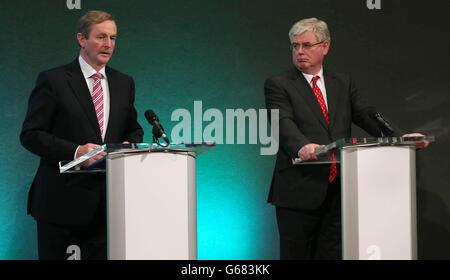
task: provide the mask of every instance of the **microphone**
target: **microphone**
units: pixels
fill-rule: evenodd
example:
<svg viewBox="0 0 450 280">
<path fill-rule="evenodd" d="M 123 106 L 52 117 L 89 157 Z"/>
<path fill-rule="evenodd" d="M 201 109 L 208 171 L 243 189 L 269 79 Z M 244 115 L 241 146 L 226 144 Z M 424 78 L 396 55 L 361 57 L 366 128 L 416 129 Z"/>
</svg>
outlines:
<svg viewBox="0 0 450 280">
<path fill-rule="evenodd" d="M 159 138 L 162 137 L 169 146 L 170 142 L 162 126 L 159 122 L 159 120 L 156 114 L 151 110 L 147 110 L 145 113 L 145 116 L 147 120 L 153 127 L 152 133 L 153 133 L 154 140 Z"/>
<path fill-rule="evenodd" d="M 368 113 L 369 117 L 377 122 L 380 129 L 382 133 L 384 132 L 386 135 L 391 136 L 394 134 L 394 130 L 390 124 L 382 117 L 380 113 L 375 111 L 375 108 L 371 107 L 368 109 Z"/>
</svg>

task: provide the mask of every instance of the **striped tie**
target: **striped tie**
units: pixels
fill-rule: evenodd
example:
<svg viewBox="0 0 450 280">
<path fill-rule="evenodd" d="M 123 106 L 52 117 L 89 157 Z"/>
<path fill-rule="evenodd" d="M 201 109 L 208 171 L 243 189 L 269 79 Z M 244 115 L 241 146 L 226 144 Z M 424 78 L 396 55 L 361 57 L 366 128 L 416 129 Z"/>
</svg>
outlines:
<svg viewBox="0 0 450 280">
<path fill-rule="evenodd" d="M 103 96 L 103 92 L 101 84 L 101 79 L 103 79 L 103 75 L 100 73 L 95 73 L 95 74 L 91 76 L 94 80 L 94 84 L 92 94 L 91 94 L 95 109 L 99 126 L 100 128 L 101 135 L 103 135 L 103 125 L 104 117 Z"/>
<path fill-rule="evenodd" d="M 330 125 L 328 113 L 326 105 L 323 96 L 322 92 L 318 86 L 316 81 L 321 77 L 317 76 L 316 76 L 312 78 L 313 84 L 313 91 L 315 94 L 321 108 L 323 114 L 328 125 L 329 126 Z M 330 169 L 329 179 L 329 183 L 330 183 L 334 180 L 337 175 L 337 165 L 336 163 L 332 163 Z M 335 161 L 336 159 L 335 154 L 333 153 L 329 156 L 330 160 Z"/>
</svg>

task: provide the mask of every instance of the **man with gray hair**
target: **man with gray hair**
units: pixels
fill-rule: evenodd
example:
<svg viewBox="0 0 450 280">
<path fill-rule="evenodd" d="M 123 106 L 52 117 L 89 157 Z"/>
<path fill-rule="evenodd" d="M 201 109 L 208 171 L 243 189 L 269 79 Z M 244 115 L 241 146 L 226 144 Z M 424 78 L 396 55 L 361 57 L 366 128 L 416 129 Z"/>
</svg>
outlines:
<svg viewBox="0 0 450 280">
<path fill-rule="evenodd" d="M 357 89 L 353 81 L 349 76 L 331 71 L 323 68 L 323 61 L 329 50 L 331 41 L 330 35 L 326 22 L 314 18 L 308 18 L 295 23 L 289 32 L 294 68 L 266 80 L 265 85 L 265 96 L 267 109 L 279 109 L 279 121 L 280 149 L 278 153 L 269 195 L 268 201 L 276 206 L 276 214 L 280 237 L 280 259 L 341 259 L 341 211 L 339 170 L 335 163 L 330 165 L 320 164 L 293 166 L 292 158 L 299 158 L 303 160 L 318 160 L 314 151 L 338 139 L 351 137 L 351 127 L 353 122 L 373 136 L 380 136 L 381 132 L 377 125 L 368 117 L 369 106 L 366 99 Z M 422 134 L 409 134 L 404 136 L 417 136 Z"/>
</svg>

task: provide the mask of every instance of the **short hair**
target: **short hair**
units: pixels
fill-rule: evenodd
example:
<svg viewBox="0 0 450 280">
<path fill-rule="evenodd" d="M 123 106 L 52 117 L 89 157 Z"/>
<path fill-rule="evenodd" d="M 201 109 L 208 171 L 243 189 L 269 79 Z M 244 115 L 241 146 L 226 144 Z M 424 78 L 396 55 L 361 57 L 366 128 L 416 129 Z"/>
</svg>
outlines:
<svg viewBox="0 0 450 280">
<path fill-rule="evenodd" d="M 294 24 L 291 28 L 289 32 L 289 36 L 291 45 L 295 36 L 300 35 L 306 31 L 310 31 L 314 33 L 317 37 L 319 41 L 323 41 L 326 40 L 330 42 L 331 42 L 331 39 L 327 24 L 323 21 L 316 18 L 306 18 L 308 19 L 303 19 Z"/>
<path fill-rule="evenodd" d="M 112 15 L 108 13 L 102 11 L 96 10 L 91 10 L 81 17 L 78 23 L 78 28 L 77 32 L 80 33 L 87 39 L 90 31 L 91 29 L 92 24 L 96 24 L 101 23 L 107 20 L 110 20 L 115 21 Z"/>
</svg>

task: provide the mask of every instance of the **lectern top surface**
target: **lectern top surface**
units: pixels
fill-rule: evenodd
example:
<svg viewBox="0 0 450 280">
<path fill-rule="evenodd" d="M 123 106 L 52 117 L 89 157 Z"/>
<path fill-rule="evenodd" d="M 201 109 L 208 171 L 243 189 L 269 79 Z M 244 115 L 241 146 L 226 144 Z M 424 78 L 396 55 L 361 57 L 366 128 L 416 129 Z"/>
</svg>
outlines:
<svg viewBox="0 0 450 280">
<path fill-rule="evenodd" d="M 343 148 L 352 147 L 379 146 L 407 146 L 414 145 L 415 142 L 422 141 L 435 142 L 435 136 L 425 136 L 421 137 L 377 137 L 355 138 L 343 138 L 329 144 L 323 147 L 324 148 L 317 149 L 315 153 L 319 160 L 315 161 L 302 161 L 299 157 L 292 160 L 293 164 L 315 164 L 338 163 L 340 162 L 339 155 L 340 155 L 339 150 Z M 334 154 L 336 156 L 331 157 L 330 154 Z"/>
<path fill-rule="evenodd" d="M 106 144 L 70 162 L 59 162 L 60 173 L 77 172 L 105 172 L 105 158 L 102 159 L 87 167 L 80 167 L 81 163 L 102 152 L 106 152 L 107 155 L 118 154 L 134 153 L 157 152 L 165 151 L 178 152 L 191 152 L 198 155 L 207 151 L 215 147 L 215 142 L 203 142 L 201 143 L 171 143 L 166 146 L 162 146 L 155 143 L 142 143 L 120 144 Z"/>
</svg>

